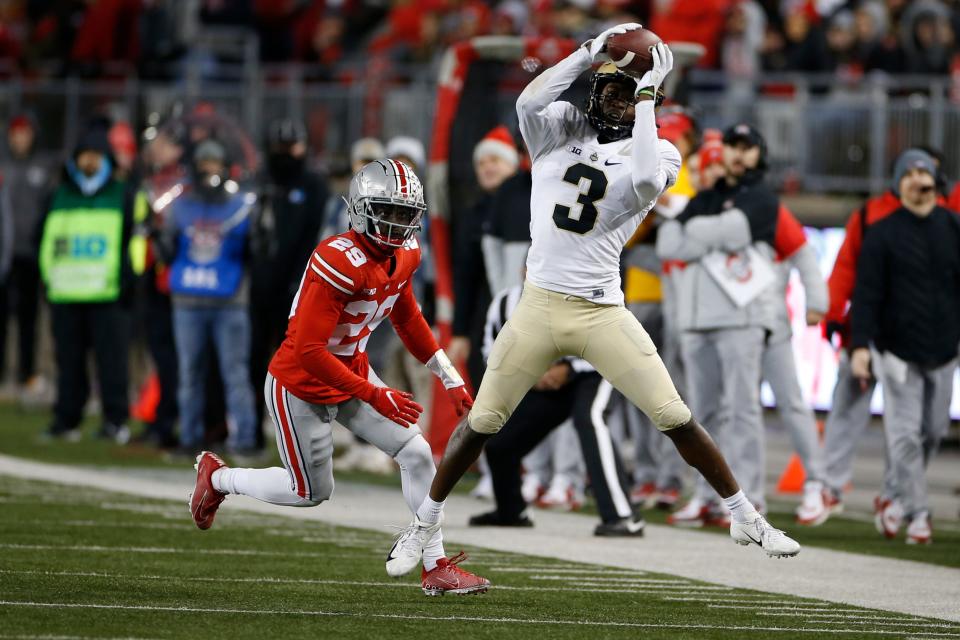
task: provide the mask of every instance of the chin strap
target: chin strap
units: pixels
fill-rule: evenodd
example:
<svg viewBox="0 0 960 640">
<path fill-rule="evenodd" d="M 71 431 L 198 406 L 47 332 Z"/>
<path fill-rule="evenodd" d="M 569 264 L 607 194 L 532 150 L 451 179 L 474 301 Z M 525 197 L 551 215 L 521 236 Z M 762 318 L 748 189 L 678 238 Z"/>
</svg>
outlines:
<svg viewBox="0 0 960 640">
<path fill-rule="evenodd" d="M 449 389 L 464 386 L 465 382 L 445 352 L 441 348 L 427 361 L 426 365 L 429 370 L 442 381 L 445 389 Z"/>
</svg>

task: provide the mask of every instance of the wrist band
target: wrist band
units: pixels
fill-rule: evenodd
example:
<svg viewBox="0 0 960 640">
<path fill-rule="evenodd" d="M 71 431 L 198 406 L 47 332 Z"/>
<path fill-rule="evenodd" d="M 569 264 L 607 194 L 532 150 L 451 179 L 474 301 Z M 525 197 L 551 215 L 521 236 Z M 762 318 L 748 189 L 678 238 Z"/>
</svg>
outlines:
<svg viewBox="0 0 960 640">
<path fill-rule="evenodd" d="M 444 351 L 442 349 L 437 351 L 426 364 L 429 370 L 442 381 L 443 385 L 447 389 L 464 385 L 464 381 Z"/>
<path fill-rule="evenodd" d="M 652 99 L 656 99 L 656 91 L 651 87 L 646 87 L 638 90 L 636 95 L 640 96 L 641 95 L 649 97 Z"/>
</svg>

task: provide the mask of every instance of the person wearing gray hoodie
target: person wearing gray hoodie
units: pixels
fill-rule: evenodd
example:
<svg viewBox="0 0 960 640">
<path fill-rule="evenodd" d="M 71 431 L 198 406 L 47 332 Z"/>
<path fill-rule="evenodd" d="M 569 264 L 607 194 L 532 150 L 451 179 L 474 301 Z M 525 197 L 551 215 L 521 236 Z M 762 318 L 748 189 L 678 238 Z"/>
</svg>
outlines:
<svg viewBox="0 0 960 640">
<path fill-rule="evenodd" d="M 744 478 L 744 493 L 760 509 L 764 503 L 762 456 L 757 455 L 764 450 L 764 434 L 759 393 L 763 353 L 769 337 L 777 327 L 776 310 L 783 289 L 778 289 L 773 265 L 777 255 L 797 243 L 798 224 L 793 230 L 781 220 L 782 207 L 776 195 L 763 182 L 766 165 L 766 144 L 760 133 L 749 124 L 739 123 L 725 130 L 723 138 L 723 158 L 727 176 L 710 189 L 699 192 L 676 219 L 665 222 L 658 232 L 657 253 L 661 260 L 679 260 L 687 263 L 677 278 L 678 321 L 690 404 L 695 414 L 703 417 L 737 477 Z M 671 516 L 670 522 L 681 526 L 726 525 L 727 513 L 711 507 L 718 502 L 700 480 L 690 502 Z"/>
</svg>

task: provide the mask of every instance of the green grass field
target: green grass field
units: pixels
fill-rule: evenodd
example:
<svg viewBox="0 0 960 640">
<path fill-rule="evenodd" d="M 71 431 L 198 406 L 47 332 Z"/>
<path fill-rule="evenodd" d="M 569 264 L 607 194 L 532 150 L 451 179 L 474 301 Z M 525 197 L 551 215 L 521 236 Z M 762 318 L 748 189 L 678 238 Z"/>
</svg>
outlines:
<svg viewBox="0 0 960 640">
<path fill-rule="evenodd" d="M 386 577 L 381 559 L 390 542 L 389 535 L 293 519 L 229 511 L 220 515 L 213 529 L 204 533 L 194 529 L 184 503 L 149 500 L 85 489 L 0 476 L 0 638 L 37 638 L 86 637 L 165 638 L 208 637 L 259 638 L 295 634 L 368 638 L 426 637 L 526 638 L 539 633 L 551 638 L 753 638 L 886 637 L 960 638 L 960 625 L 818 601 L 733 589 L 661 574 L 620 570 L 489 550 L 477 549 L 468 567 L 492 579 L 495 587 L 483 596 L 428 598 L 421 593 L 416 575 L 395 581 Z"/>
<path fill-rule="evenodd" d="M 134 444 L 123 446 L 94 438 L 99 422 L 90 418 L 84 425 L 84 439 L 79 443 L 45 442 L 39 438 L 49 418 L 48 413 L 24 412 L 8 404 L 0 404 L 0 453 L 48 462 L 108 467 L 139 467 L 188 468 L 193 462 L 188 460 L 171 460 L 152 447 Z M 878 534 L 869 518 L 835 517 L 820 527 L 798 527 L 792 523 L 794 503 L 773 498 L 770 503 L 770 519 L 781 528 L 787 528 L 802 544 L 840 550 L 929 563 L 960 568 L 960 527 L 955 523 L 935 521 L 935 543 L 930 546 L 905 545 L 903 532 L 897 540 L 887 540 Z M 380 475 L 354 471 L 336 470 L 338 480 L 400 487 L 398 475 Z M 651 523 L 665 524 L 667 513 L 648 509 L 644 514 Z M 456 488 L 457 493 L 466 493 L 472 486 L 466 481 Z M 273 450 L 274 459 L 264 462 L 263 466 L 280 464 L 277 454 Z M 589 502 L 583 514 L 590 515 L 594 513 Z M 489 507 L 478 503 L 478 512 Z M 716 534 L 727 535 L 726 531 L 716 529 Z"/>
</svg>

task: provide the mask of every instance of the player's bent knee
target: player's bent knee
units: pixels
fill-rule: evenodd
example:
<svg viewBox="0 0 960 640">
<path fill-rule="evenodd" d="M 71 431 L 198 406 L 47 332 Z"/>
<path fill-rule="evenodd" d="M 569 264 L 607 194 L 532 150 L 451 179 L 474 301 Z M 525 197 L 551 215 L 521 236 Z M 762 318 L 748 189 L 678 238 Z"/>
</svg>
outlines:
<svg viewBox="0 0 960 640">
<path fill-rule="evenodd" d="M 692 414 L 690 410 L 687 406 L 681 399 L 677 398 L 658 408 L 651 417 L 657 428 L 661 431 L 667 431 L 681 427 L 689 423 L 692 418 Z"/>
<path fill-rule="evenodd" d="M 475 407 L 468 416 L 468 424 L 472 430 L 480 434 L 491 435 L 500 431 L 509 417 L 492 410 L 483 409 L 477 410 Z"/>
<path fill-rule="evenodd" d="M 394 458 L 400 466 L 412 471 L 420 469 L 433 473 L 435 470 L 431 447 L 421 435 L 417 435 L 406 443 L 397 453 Z"/>
</svg>

